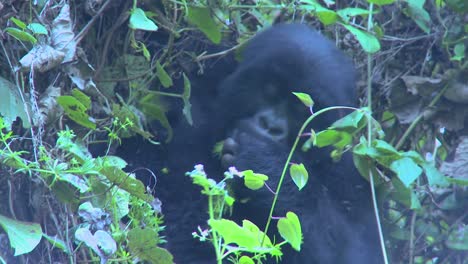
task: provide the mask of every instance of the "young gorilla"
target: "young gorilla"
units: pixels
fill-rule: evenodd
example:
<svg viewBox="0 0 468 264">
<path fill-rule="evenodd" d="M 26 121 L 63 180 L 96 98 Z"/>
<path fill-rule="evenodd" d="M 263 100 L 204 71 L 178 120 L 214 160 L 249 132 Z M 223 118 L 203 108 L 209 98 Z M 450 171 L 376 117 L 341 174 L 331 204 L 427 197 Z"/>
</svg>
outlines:
<svg viewBox="0 0 468 264">
<path fill-rule="evenodd" d="M 311 95 L 316 103 L 315 110 L 332 105 L 352 106 L 355 99 L 355 76 L 352 63 L 332 43 L 305 25 L 297 24 L 277 25 L 258 34 L 247 44 L 243 52 L 243 60 L 232 73 L 222 80 L 213 94 L 206 91 L 206 86 L 213 84 L 212 75 L 198 83 L 193 81 L 192 112 L 195 126 L 191 127 L 184 122 L 175 125 L 174 139 L 167 149 L 168 165 L 171 171 L 170 175 L 160 175 L 156 187 L 156 196 L 162 200 L 167 229 L 168 249 L 174 254 L 176 263 L 215 263 L 210 242 L 204 245 L 192 238 L 191 234 L 198 225 L 207 226 L 206 197 L 201 196 L 199 190 L 184 173 L 199 163 L 204 164 L 209 177 L 219 177 L 228 166 L 235 166 L 239 171 L 249 169 L 269 176 L 268 184 L 275 190 L 285 161 L 299 129 L 310 113 L 291 92 L 305 92 Z M 332 162 L 327 151 L 315 150 L 304 153 L 298 150 L 292 160 L 296 163 L 303 162 L 308 168 L 310 178 L 306 187 L 300 192 L 289 177 L 284 182 L 274 216 L 284 216 L 288 210 L 297 213 L 301 222 L 304 239 L 301 252 L 295 252 L 287 245 L 283 246 L 284 252 L 282 263 L 319 263 L 323 264 L 358 263 L 381 263 L 375 224 L 372 215 L 368 185 L 358 174 L 349 155 L 344 155 L 339 163 Z M 237 200 L 248 198 L 248 203 L 237 202 L 233 212 L 233 220 L 249 219 L 263 229 L 273 197 L 265 188 L 252 192 L 239 183 L 234 183 L 233 187 Z M 334 112 L 321 117 L 313 125 L 314 129 L 323 129 L 345 113 Z M 213 144 L 224 139 L 221 162 L 212 156 L 211 151 Z M 269 235 L 280 239 L 275 228 L 271 228 Z"/>
</svg>

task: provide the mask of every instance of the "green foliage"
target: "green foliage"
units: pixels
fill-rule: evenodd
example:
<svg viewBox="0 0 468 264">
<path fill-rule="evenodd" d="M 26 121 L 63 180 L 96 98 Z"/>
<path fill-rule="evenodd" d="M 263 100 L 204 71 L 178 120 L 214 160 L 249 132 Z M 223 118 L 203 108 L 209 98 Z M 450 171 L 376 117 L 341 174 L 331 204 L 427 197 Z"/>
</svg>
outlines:
<svg viewBox="0 0 468 264">
<path fill-rule="evenodd" d="M 310 96 L 308 94 L 296 92 L 293 92 L 294 95 L 307 107 L 312 108 L 314 104 L 314 102 Z"/>
<path fill-rule="evenodd" d="M 160 248 L 156 245 L 162 242 L 158 234 L 161 230 L 161 218 L 152 206 L 158 207 L 153 196 L 147 194 L 143 183 L 121 170 L 126 166 L 126 162 L 118 157 L 108 156 L 93 158 L 85 147 L 75 141 L 75 134 L 70 130 L 59 131 L 54 154 L 41 146 L 38 162 L 32 162 L 24 158 L 26 152 L 15 151 L 9 147 L 15 138 L 11 132 L 4 133 L 6 126 L 0 117 L 0 160 L 4 166 L 8 166 L 16 169 L 15 173 L 37 173 L 48 186 L 62 202 L 76 204 L 85 197 L 93 197 L 91 202 L 80 204 L 78 212 L 83 221 L 75 230 L 75 239 L 82 242 L 104 261 L 117 254 L 127 254 L 125 250 L 127 243 L 134 255 L 147 260 L 161 259 L 161 263 L 172 263 L 172 256 L 165 250 Z M 15 255 L 26 254 L 33 250 L 38 244 L 43 236 L 53 245 L 59 248 L 66 253 L 72 252 L 68 245 L 59 239 L 43 234 L 40 225 L 36 223 L 21 222 L 0 215 L 0 225 L 8 234 L 11 246 L 16 249 Z M 135 228 L 146 226 L 145 232 L 146 236 L 134 236 L 133 228 L 120 229 L 120 222 L 125 216 L 129 217 Z M 111 209 L 111 218 L 106 217 L 107 213 L 97 205 Z M 148 247 L 147 234 L 151 234 L 151 248 Z M 113 225 L 112 233 L 103 226 Z M 141 249 L 142 244 L 147 246 Z"/>
<path fill-rule="evenodd" d="M 24 222 L 8 218 L 0 214 L 0 225 L 5 232 L 7 233 L 10 244 L 15 250 L 14 256 L 16 256 L 29 253 L 38 245 L 41 240 L 42 236 L 42 230 L 40 225 L 36 223 Z"/>
<path fill-rule="evenodd" d="M 196 26 L 215 44 L 219 44 L 222 36 L 220 30 L 220 25 L 213 19 L 210 8 L 206 7 L 194 6 L 188 6 L 187 13 L 187 18 L 188 22 Z"/>
<path fill-rule="evenodd" d="M 309 176 L 304 164 L 300 163 L 302 164 L 292 164 L 290 167 L 290 174 L 293 181 L 295 183 L 299 190 L 302 190 L 305 185 L 307 184 Z"/>
<path fill-rule="evenodd" d="M 25 128 L 30 128 L 31 126 L 26 110 L 17 89 L 14 84 L 5 79 L 0 76 L 0 114 L 2 117 L 1 121 L 7 129 L 11 129 L 12 123 L 17 117 L 21 118 L 22 123 Z M 2 125 L 0 128 L 4 128 Z"/>
<path fill-rule="evenodd" d="M 288 212 L 284 218 L 281 218 L 278 222 L 278 230 L 280 234 L 296 251 L 300 251 L 302 242 L 302 232 L 300 223 L 297 215 L 292 212 Z"/>
<path fill-rule="evenodd" d="M 90 102 L 89 98 L 83 102 L 80 101 L 81 98 L 78 98 L 74 96 L 61 96 L 57 98 L 57 103 L 61 105 L 65 112 L 68 117 L 77 123 L 87 128 L 96 129 L 96 125 L 91 118 L 86 112 L 88 111 L 89 105 L 88 106 L 85 104 Z"/>
<path fill-rule="evenodd" d="M 147 17 L 144 11 L 140 8 L 136 8 L 130 11 L 129 27 L 132 29 L 137 30 L 151 31 L 155 31 L 158 30 L 158 26 L 151 20 Z"/>
<path fill-rule="evenodd" d="M 173 256 L 165 249 L 157 246 L 158 240 L 158 234 L 153 230 L 149 229 L 143 229 L 137 226 L 128 232 L 128 243 L 129 251 L 135 256 L 142 260 L 147 261 L 151 263 L 166 264 L 173 264 Z"/>
<path fill-rule="evenodd" d="M 265 183 L 268 179 L 268 176 L 263 174 L 255 173 L 251 170 L 247 170 L 240 173 L 242 174 L 244 179 L 244 183 L 246 187 L 252 190 L 257 190 L 263 187 Z"/>
</svg>

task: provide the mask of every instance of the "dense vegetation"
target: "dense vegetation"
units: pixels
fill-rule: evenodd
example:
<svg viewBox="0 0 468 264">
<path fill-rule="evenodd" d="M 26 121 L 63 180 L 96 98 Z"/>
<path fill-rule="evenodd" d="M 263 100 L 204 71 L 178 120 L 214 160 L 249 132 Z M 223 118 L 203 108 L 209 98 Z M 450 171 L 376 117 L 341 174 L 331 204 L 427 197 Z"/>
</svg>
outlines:
<svg viewBox="0 0 468 264">
<path fill-rule="evenodd" d="M 21 263 L 133 262 L 172 263 L 172 254 L 163 247 L 168 237 L 164 237 L 164 206 L 158 200 L 158 184 L 153 184 L 161 173 L 170 173 L 170 169 L 149 173 L 156 179 L 141 181 L 137 176 L 142 170 L 126 171 L 127 162 L 115 154 L 122 140 L 139 136 L 151 144 L 164 144 L 173 138 L 172 116 L 180 111 L 187 122 L 192 123 L 191 82 L 198 77 L 193 73 L 209 71 L 210 62 L 231 55 L 258 31 L 277 22 L 304 21 L 336 40 L 337 45 L 353 57 L 362 81 L 360 85 L 362 107 L 324 131 L 306 131 L 308 138 L 298 148 L 333 146 L 332 156 L 338 160 L 344 150 L 353 152 L 355 164 L 360 172 L 373 185 L 373 198 L 382 231 L 381 240 L 386 249 L 386 260 L 391 263 L 467 263 L 468 233 L 466 208 L 468 199 L 468 139 L 467 135 L 468 73 L 466 58 L 468 23 L 467 19 L 468 7 L 465 0 L 410 1 L 376 0 L 339 2 L 329 1 L 95 1 L 3 1 L 0 5 L 0 30 L 2 38 L 0 58 L 0 201 L 0 262 Z M 253 263 L 254 255 L 266 253 L 248 249 L 253 247 L 251 238 L 263 233 L 248 221 L 241 227 L 214 213 L 233 202 L 225 186 L 208 179 L 198 166 L 190 175 L 208 196 L 211 233 L 193 226 L 196 239 L 212 241 L 218 258 L 229 257 L 241 263 Z M 278 223 L 285 246 L 301 249 L 300 221 L 294 213 L 288 214 Z M 292 177 L 299 190 L 307 183 L 309 173 L 299 163 L 289 167 L 286 161 L 284 177 Z M 238 174 L 251 179 L 248 188 L 263 188 L 265 176 L 257 173 L 230 171 L 229 177 Z M 312 109 L 313 102 L 307 94 L 296 94 L 299 102 Z M 265 238 L 261 242 L 273 247 L 270 252 L 277 254 L 273 239 Z M 234 245 L 248 250 L 225 250 Z M 234 237 L 227 230 L 234 230 L 243 235 Z M 322 112 L 318 111 L 309 117 L 306 123 Z"/>
</svg>

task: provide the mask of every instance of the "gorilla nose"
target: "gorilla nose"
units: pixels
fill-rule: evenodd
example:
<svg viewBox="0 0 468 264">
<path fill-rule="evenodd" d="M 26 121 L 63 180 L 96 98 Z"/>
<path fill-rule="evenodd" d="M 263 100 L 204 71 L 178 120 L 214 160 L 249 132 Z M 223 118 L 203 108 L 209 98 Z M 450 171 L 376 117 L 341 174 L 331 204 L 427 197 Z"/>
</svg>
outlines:
<svg viewBox="0 0 468 264">
<path fill-rule="evenodd" d="M 288 134 L 287 119 L 286 115 L 277 109 L 268 109 L 261 112 L 257 114 L 256 119 L 255 126 L 258 133 L 263 136 L 275 141 L 282 141 L 286 139 Z"/>
</svg>

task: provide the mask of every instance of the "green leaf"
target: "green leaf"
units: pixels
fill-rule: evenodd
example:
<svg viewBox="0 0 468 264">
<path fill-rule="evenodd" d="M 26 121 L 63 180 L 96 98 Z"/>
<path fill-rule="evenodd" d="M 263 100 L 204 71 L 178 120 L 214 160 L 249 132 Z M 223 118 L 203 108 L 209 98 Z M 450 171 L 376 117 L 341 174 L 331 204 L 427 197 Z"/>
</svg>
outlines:
<svg viewBox="0 0 468 264">
<path fill-rule="evenodd" d="M 143 10 L 139 8 L 136 8 L 131 11 L 131 13 L 129 21 L 129 26 L 131 29 L 149 31 L 157 31 L 158 27 L 153 21 L 148 18 Z"/>
<path fill-rule="evenodd" d="M 128 243 L 129 251 L 135 256 L 142 260 L 145 260 L 151 263 L 160 264 L 173 264 L 173 257 L 170 252 L 165 249 L 158 247 L 159 239 L 158 233 L 152 229 L 148 228 L 143 229 L 138 227 L 136 227 L 128 231 Z"/>
<path fill-rule="evenodd" d="M 239 262 L 237 263 L 242 264 L 255 264 L 255 263 L 250 257 L 246 256 L 242 256 L 239 260 Z"/>
<path fill-rule="evenodd" d="M 425 162 L 425 163 L 422 164 L 422 166 L 426 175 L 428 182 L 431 187 L 439 186 L 440 187 L 448 187 L 450 184 L 446 177 L 436 168 L 431 164 Z"/>
<path fill-rule="evenodd" d="M 173 85 L 173 82 L 170 76 L 169 75 L 162 66 L 159 61 L 156 61 L 156 75 L 159 79 L 163 87 L 167 88 Z"/>
<path fill-rule="evenodd" d="M 286 217 L 279 220 L 277 225 L 278 231 L 283 238 L 297 251 L 300 251 L 302 242 L 302 232 L 300 222 L 297 215 L 292 212 L 287 212 Z"/>
<path fill-rule="evenodd" d="M 31 43 L 34 44 L 38 41 L 37 40 L 33 35 L 29 33 L 16 28 L 13 28 L 9 27 L 5 29 L 6 32 L 15 38 L 21 41 L 26 41 Z"/>
<path fill-rule="evenodd" d="M 255 224 L 247 220 L 243 220 L 243 225 L 242 227 L 238 225 L 233 221 L 225 219 L 216 220 L 211 218 L 208 222 L 214 232 L 217 232 L 223 239 L 225 244 L 235 244 L 246 249 L 246 251 L 253 253 L 268 253 L 274 256 L 281 256 L 282 253 L 272 244 L 270 238 L 263 233 Z"/>
<path fill-rule="evenodd" d="M 391 4 L 395 2 L 395 0 L 367 0 L 367 2 L 375 4 L 382 6 L 382 5 L 386 5 Z"/>
<path fill-rule="evenodd" d="M 2 117 L 6 127 L 9 130 L 11 130 L 12 123 L 17 119 L 17 117 L 21 118 L 22 123 L 25 128 L 30 128 L 31 126 L 26 112 L 28 108 L 24 106 L 21 98 L 15 85 L 9 81 L 1 77 L 0 78 L 0 114 Z"/>
<path fill-rule="evenodd" d="M 362 127 L 366 125 L 365 112 L 364 110 L 356 110 L 336 121 L 331 125 L 331 128 L 346 129 L 357 129 Z"/>
<path fill-rule="evenodd" d="M 147 119 L 151 120 L 155 120 L 159 121 L 162 126 L 167 130 L 167 137 L 165 141 L 168 142 L 172 139 L 173 135 L 173 130 L 166 115 L 167 109 L 166 105 L 165 105 L 163 100 L 161 100 L 160 96 L 153 94 L 149 94 L 140 99 L 139 107 L 145 115 Z M 133 111 L 132 111 L 131 107 L 122 108 L 124 115 L 131 116 L 131 120 L 138 120 L 138 117 L 134 115 Z"/>
<path fill-rule="evenodd" d="M 465 47 L 464 43 L 457 43 L 454 48 L 454 52 L 455 56 L 451 57 L 451 60 L 454 61 L 462 61 L 465 57 Z"/>
<path fill-rule="evenodd" d="M 0 215 L 0 225 L 7 234 L 11 245 L 15 250 L 14 256 L 25 254 L 31 252 L 39 243 L 43 235 L 42 230 L 40 225 L 36 223 L 24 222 L 16 220 Z"/>
<path fill-rule="evenodd" d="M 133 177 L 122 170 L 118 168 L 114 167 L 104 167 L 99 172 L 103 175 L 112 183 L 116 185 L 120 188 L 141 199 L 149 203 L 154 199 L 152 195 L 146 193 L 145 185 L 139 180 Z"/>
<path fill-rule="evenodd" d="M 328 146 L 333 145 L 335 148 L 342 149 L 346 146 L 352 143 L 352 135 L 346 132 L 331 129 L 327 129 L 319 132 L 316 135 L 315 142 L 315 146 L 319 147 L 319 148 Z"/>
<path fill-rule="evenodd" d="M 85 94 L 78 89 L 74 88 L 72 91 L 72 96 L 76 98 L 86 109 L 89 109 L 91 106 L 91 101 L 90 97 Z"/>
<path fill-rule="evenodd" d="M 405 206 L 410 209 L 420 209 L 421 205 L 417 196 L 411 189 L 404 186 L 402 182 L 397 177 L 393 177 L 395 178 L 392 178 L 392 184 L 395 190 L 391 193 L 394 198 Z"/>
<path fill-rule="evenodd" d="M 194 25 L 200 29 L 214 44 L 219 44 L 221 40 L 222 36 L 220 29 L 220 27 L 213 18 L 211 14 L 210 9 L 206 7 L 202 7 L 188 6 L 187 17 L 188 22 Z"/>
<path fill-rule="evenodd" d="M 14 17 L 11 17 L 10 20 L 11 21 L 18 27 L 22 30 L 25 30 L 27 26 L 24 22 Z"/>
<path fill-rule="evenodd" d="M 267 182 L 268 178 L 269 177 L 263 174 L 254 173 L 252 170 L 245 170 L 247 171 L 243 171 L 242 174 L 244 177 L 244 182 L 245 186 L 252 190 L 257 190 L 263 187 L 266 180 Z"/>
<path fill-rule="evenodd" d="M 398 177 L 406 187 L 408 187 L 422 174 L 422 170 L 412 159 L 405 157 L 400 159 L 399 159 L 392 162 L 389 168 L 396 173 Z"/>
<path fill-rule="evenodd" d="M 290 174 L 294 182 L 300 191 L 301 190 L 302 190 L 307 183 L 308 181 L 309 176 L 304 164 L 300 163 L 302 164 L 292 164 L 290 167 Z"/>
<path fill-rule="evenodd" d="M 334 23 L 338 21 L 338 17 L 337 13 L 320 5 L 316 0 L 303 0 L 302 3 L 306 3 L 305 4 L 301 6 L 306 10 L 316 15 L 321 22 L 325 25 L 329 25 Z"/>
<path fill-rule="evenodd" d="M 191 85 L 190 81 L 186 76 L 184 72 L 183 76 L 184 82 L 184 91 L 182 96 L 184 104 L 183 111 L 183 113 L 187 121 L 190 125 L 193 125 L 193 121 L 191 113 L 191 104 L 189 100 L 191 95 Z"/>
<path fill-rule="evenodd" d="M 424 5 L 426 1 L 427 0 L 407 0 L 408 6 L 405 10 L 404 8 L 404 13 L 413 19 L 420 28 L 426 33 L 430 33 L 430 27 L 431 21 L 429 13 L 424 9 Z"/>
<path fill-rule="evenodd" d="M 344 27 L 354 35 L 360 44 L 367 53 L 374 53 L 380 50 L 380 44 L 377 38 L 371 34 L 369 33 L 356 28 L 350 25 L 342 24 Z"/>
<path fill-rule="evenodd" d="M 72 96 L 59 96 L 57 99 L 57 103 L 63 108 L 65 112 L 72 120 L 81 125 L 87 128 L 96 129 L 96 125 L 88 115 L 87 112 L 86 114 L 87 109 L 79 100 Z"/>
<path fill-rule="evenodd" d="M 311 95 L 305 94 L 307 93 L 293 92 L 294 95 L 306 106 L 310 108 L 313 107 L 314 103 L 314 102 L 310 96 Z"/>
<path fill-rule="evenodd" d="M 47 30 L 42 24 L 36 23 L 32 23 L 27 26 L 27 27 L 33 34 L 42 35 L 48 35 L 48 31 Z"/>
<path fill-rule="evenodd" d="M 90 187 L 85 180 L 78 176 L 73 174 L 66 173 L 64 174 L 60 174 L 59 176 L 59 180 L 66 182 L 70 184 L 74 187 L 78 189 L 81 194 L 82 192 L 82 194 L 90 190 Z"/>
</svg>

